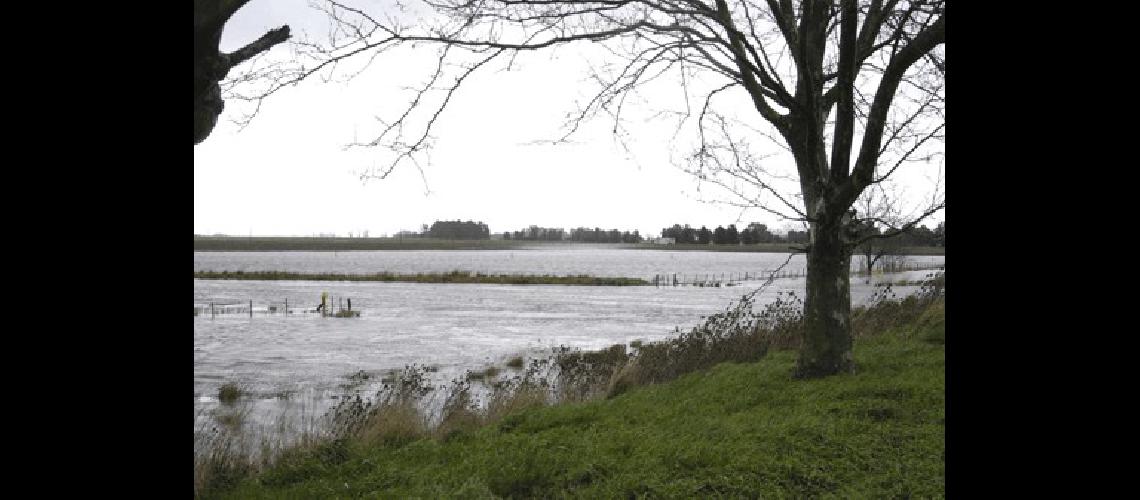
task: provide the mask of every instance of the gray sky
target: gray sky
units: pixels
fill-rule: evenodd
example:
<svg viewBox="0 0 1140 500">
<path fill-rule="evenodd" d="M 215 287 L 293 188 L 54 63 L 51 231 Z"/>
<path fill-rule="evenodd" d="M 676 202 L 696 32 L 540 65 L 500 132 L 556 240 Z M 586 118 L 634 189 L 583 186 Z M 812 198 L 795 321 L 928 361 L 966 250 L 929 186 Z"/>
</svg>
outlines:
<svg viewBox="0 0 1140 500">
<path fill-rule="evenodd" d="M 530 141 L 557 138 L 565 114 L 590 95 L 581 82 L 586 72 L 585 53 L 571 46 L 553 53 L 527 54 L 513 72 L 482 71 L 474 74 L 453 98 L 434 129 L 435 145 L 423 177 L 411 163 L 402 164 L 387 179 L 361 181 L 357 172 L 385 161 L 380 152 L 367 150 L 344 151 L 342 146 L 377 130 L 376 116 L 390 118 L 409 102 L 407 87 L 425 81 L 431 53 L 402 52 L 383 55 L 364 73 L 347 84 L 326 83 L 315 77 L 270 97 L 252 123 L 241 132 L 230 120 L 236 117 L 242 103 L 228 102 L 215 130 L 194 152 L 195 184 L 194 229 L 197 234 L 303 235 L 368 231 L 373 236 L 414 229 L 437 220 L 482 220 L 493 232 L 514 231 L 532 224 L 548 227 L 595 227 L 639 230 L 646 236 L 658 236 L 660 229 L 675 223 L 714 226 L 759 221 L 776 230 L 789 224 L 759 210 L 748 211 L 699 201 L 729 198 L 707 186 L 698 192 L 696 181 L 670 162 L 683 152 L 669 142 L 673 127 L 632 111 L 630 153 L 615 143 L 609 131 L 613 123 L 602 118 L 591 122 L 570 146 L 526 145 Z M 289 23 L 294 34 L 320 35 L 328 22 L 302 0 L 254 0 L 231 19 L 222 38 L 222 51 L 232 51 L 276 27 Z M 679 90 L 660 85 L 645 92 L 646 109 L 683 106 Z M 929 190 L 931 171 L 903 179 L 919 190 Z M 288 57 L 288 47 L 274 47 L 271 57 Z M 925 224 L 934 228 L 941 216 Z M 792 169 L 789 157 L 782 166 Z"/>
</svg>

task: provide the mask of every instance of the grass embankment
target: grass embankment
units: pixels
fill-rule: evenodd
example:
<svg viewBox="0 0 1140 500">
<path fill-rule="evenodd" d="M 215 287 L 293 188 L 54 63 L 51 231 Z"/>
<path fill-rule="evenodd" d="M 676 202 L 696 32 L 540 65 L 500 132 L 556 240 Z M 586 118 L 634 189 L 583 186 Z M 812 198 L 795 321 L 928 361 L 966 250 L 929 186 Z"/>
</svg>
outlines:
<svg viewBox="0 0 1140 500">
<path fill-rule="evenodd" d="M 576 404 L 534 407 L 505 415 L 488 425 L 460 427 L 438 438 L 417 438 L 415 432 L 389 429 L 382 439 L 339 440 L 283 457 L 275 466 L 228 489 L 205 495 L 238 498 L 382 497 L 407 498 L 580 497 L 584 498 L 649 497 L 686 498 L 719 496 L 793 498 L 828 496 L 863 498 L 944 496 L 945 338 L 943 301 L 907 311 L 897 306 L 856 322 L 857 337 L 853 349 L 858 373 L 805 381 L 791 379 L 795 350 L 774 348 L 759 362 L 725 363 L 683 375 L 670 382 L 633 388 L 615 397 Z"/>
<path fill-rule="evenodd" d="M 612 277 L 596 277 L 584 275 L 570 276 L 536 275 L 491 275 L 458 271 L 442 273 L 395 274 L 391 273 L 359 274 L 315 273 L 298 273 L 277 271 L 194 271 L 194 279 L 225 280 L 292 280 L 315 281 L 360 281 L 383 282 L 444 283 L 468 283 L 530 285 L 632 286 L 644 286 L 652 283 L 638 278 Z"/>
</svg>

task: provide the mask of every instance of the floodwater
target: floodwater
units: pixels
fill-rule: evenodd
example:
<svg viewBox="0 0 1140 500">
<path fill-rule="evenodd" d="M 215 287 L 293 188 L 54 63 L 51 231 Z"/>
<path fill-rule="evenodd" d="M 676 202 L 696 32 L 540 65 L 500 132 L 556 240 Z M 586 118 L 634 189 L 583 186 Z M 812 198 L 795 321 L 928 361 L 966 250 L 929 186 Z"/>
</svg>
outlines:
<svg viewBox="0 0 1140 500">
<path fill-rule="evenodd" d="M 194 318 L 195 410 L 201 416 L 216 407 L 219 386 L 234 381 L 248 390 L 258 415 L 268 416 L 301 399 L 325 408 L 344 392 L 351 374 L 362 371 L 375 376 L 413 363 L 438 366 L 440 378 L 493 364 L 501 367 L 510 356 L 540 353 L 561 345 L 591 350 L 634 340 L 657 340 L 700 324 L 702 316 L 722 311 L 732 302 L 761 284 L 756 280 L 732 287 L 576 286 L 347 282 L 194 280 L 194 297 L 197 313 Z M 710 274 L 756 272 L 777 268 L 788 254 L 595 249 L 505 251 L 444 251 L 195 253 L 195 270 L 278 270 L 296 272 L 374 273 L 384 271 L 406 273 L 460 270 L 490 273 L 575 274 L 652 278 L 655 273 Z M 319 304 L 322 292 L 328 292 L 334 307 L 349 298 L 360 318 L 334 318 L 306 312 Z M 778 278 L 755 299 L 758 306 L 774 299 L 778 291 L 792 291 L 803 297 L 803 278 Z M 852 304 L 864 303 L 874 289 L 861 278 L 852 277 Z M 253 313 L 224 313 L 221 304 L 245 304 L 253 302 Z M 914 271 L 875 278 L 879 280 L 920 279 L 926 272 Z M 941 263 L 944 257 L 923 257 L 918 262 Z M 894 287 L 901 296 L 915 287 Z M 286 299 L 293 314 L 281 314 Z"/>
<path fill-rule="evenodd" d="M 575 245 L 561 248 L 542 247 L 520 250 L 426 250 L 404 251 L 294 252 L 194 252 L 194 271 L 287 271 L 301 273 L 325 273 L 368 274 L 385 272 L 396 273 L 440 273 L 458 270 L 488 274 L 586 275 L 602 277 L 626 277 L 650 280 L 657 274 L 704 275 L 757 273 L 778 268 L 789 256 L 785 253 L 722 252 L 618 249 L 588 245 Z M 803 254 L 794 256 L 784 269 L 802 272 L 805 266 Z M 910 256 L 907 261 L 919 263 L 943 263 L 944 256 Z M 852 268 L 857 269 L 862 259 L 852 258 Z"/>
</svg>

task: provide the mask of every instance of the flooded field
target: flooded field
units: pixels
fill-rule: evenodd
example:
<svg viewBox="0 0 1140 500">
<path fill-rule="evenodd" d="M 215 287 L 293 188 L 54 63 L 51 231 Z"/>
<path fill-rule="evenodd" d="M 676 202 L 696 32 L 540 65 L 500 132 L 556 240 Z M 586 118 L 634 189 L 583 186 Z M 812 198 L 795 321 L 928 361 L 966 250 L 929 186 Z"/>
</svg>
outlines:
<svg viewBox="0 0 1140 500">
<path fill-rule="evenodd" d="M 194 271 L 282 271 L 312 273 L 442 273 L 457 270 L 490 274 L 587 275 L 605 277 L 626 277 L 650 280 L 657 274 L 676 274 L 685 275 L 735 273 L 756 273 L 777 268 L 787 259 L 788 254 L 766 253 L 680 251 L 618 249 L 584 245 L 574 245 L 566 248 L 538 247 L 532 250 L 468 250 L 368 251 L 334 252 L 194 252 Z M 909 256 L 907 261 L 915 263 L 942 263 L 944 256 Z M 795 255 L 785 269 L 791 271 L 802 271 L 805 265 L 804 256 Z M 858 268 L 861 260 L 852 258 L 852 268 Z"/>
<path fill-rule="evenodd" d="M 414 363 L 438 366 L 437 378 L 446 381 L 468 369 L 503 364 L 510 356 L 542 353 L 561 345 L 589 349 L 637 340 L 658 340 L 698 324 L 703 316 L 716 313 L 761 283 L 757 281 L 722 288 L 636 286 L 632 287 L 276 281 L 226 281 L 194 280 L 194 301 L 199 312 L 207 304 L 254 304 L 253 313 L 199 313 L 194 317 L 195 409 L 200 418 L 218 406 L 218 388 L 228 382 L 238 383 L 249 395 L 253 421 L 268 419 L 298 405 L 307 405 L 304 411 L 313 415 L 353 390 L 367 393 L 385 373 Z M 452 251 L 312 253 L 195 253 L 195 269 L 327 272 L 426 272 L 458 269 L 500 273 L 579 274 L 640 277 L 667 272 L 707 273 L 757 271 L 778 267 L 787 255 L 590 249 L 506 252 Z M 333 318 L 311 313 L 325 291 L 336 305 L 349 298 L 359 318 Z M 758 296 L 758 305 L 774 299 L 778 291 L 793 291 L 803 297 L 803 278 L 779 279 Z M 852 278 L 853 304 L 865 302 L 874 289 L 861 278 Z M 875 280 L 919 279 L 927 273 L 917 271 L 877 276 Z M 294 314 L 270 313 L 267 304 L 283 304 L 287 299 Z M 942 257 L 920 257 L 925 262 L 941 262 Z M 361 383 L 360 372 L 369 375 L 369 383 Z M 895 287 L 900 295 L 914 287 Z"/>
</svg>

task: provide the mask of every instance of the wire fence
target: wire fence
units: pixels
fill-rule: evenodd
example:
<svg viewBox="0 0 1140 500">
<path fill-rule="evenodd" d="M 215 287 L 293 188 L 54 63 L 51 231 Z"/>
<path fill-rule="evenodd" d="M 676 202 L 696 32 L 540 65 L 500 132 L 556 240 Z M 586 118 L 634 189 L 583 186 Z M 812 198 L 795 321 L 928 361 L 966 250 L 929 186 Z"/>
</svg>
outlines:
<svg viewBox="0 0 1140 500">
<path fill-rule="evenodd" d="M 320 300 L 308 301 L 292 299 L 287 297 L 262 301 L 252 299 L 236 300 L 232 298 L 209 298 L 196 300 L 194 306 L 194 316 L 215 318 L 220 315 L 245 315 L 249 317 L 276 315 L 287 315 L 351 318 L 359 317 L 366 304 L 359 299 L 354 303 L 353 298 L 328 296 L 323 305 Z M 806 268 L 801 268 L 719 273 L 656 273 L 650 283 L 656 287 L 724 287 L 737 286 L 746 282 L 773 279 L 806 278 Z M 898 272 L 928 270 L 944 270 L 945 265 L 941 263 L 917 262 L 894 262 L 886 266 L 878 266 L 874 272 Z M 866 275 L 866 270 L 852 270 L 852 275 Z"/>
<path fill-rule="evenodd" d="M 735 286 L 745 282 L 767 280 L 770 276 L 776 279 L 795 278 L 806 278 L 807 271 L 806 267 L 799 268 L 738 272 L 706 273 L 669 273 L 655 274 L 651 282 L 656 287 L 692 286 L 699 287 L 712 287 Z M 892 262 L 887 265 L 876 265 L 875 272 L 885 272 L 892 273 L 909 271 L 932 270 L 944 269 L 944 264 L 940 263 L 918 262 Z M 865 275 L 867 271 L 860 269 L 852 269 L 852 275 Z"/>
<path fill-rule="evenodd" d="M 315 301 L 302 301 L 286 298 L 258 302 L 252 299 L 238 300 L 230 298 L 218 298 L 196 299 L 194 305 L 194 317 L 214 317 L 221 315 L 245 315 L 251 317 L 273 315 L 288 315 L 332 317 L 359 317 L 364 305 L 358 298 L 354 303 L 353 298 L 329 296 L 323 303 L 319 300 Z"/>
</svg>

